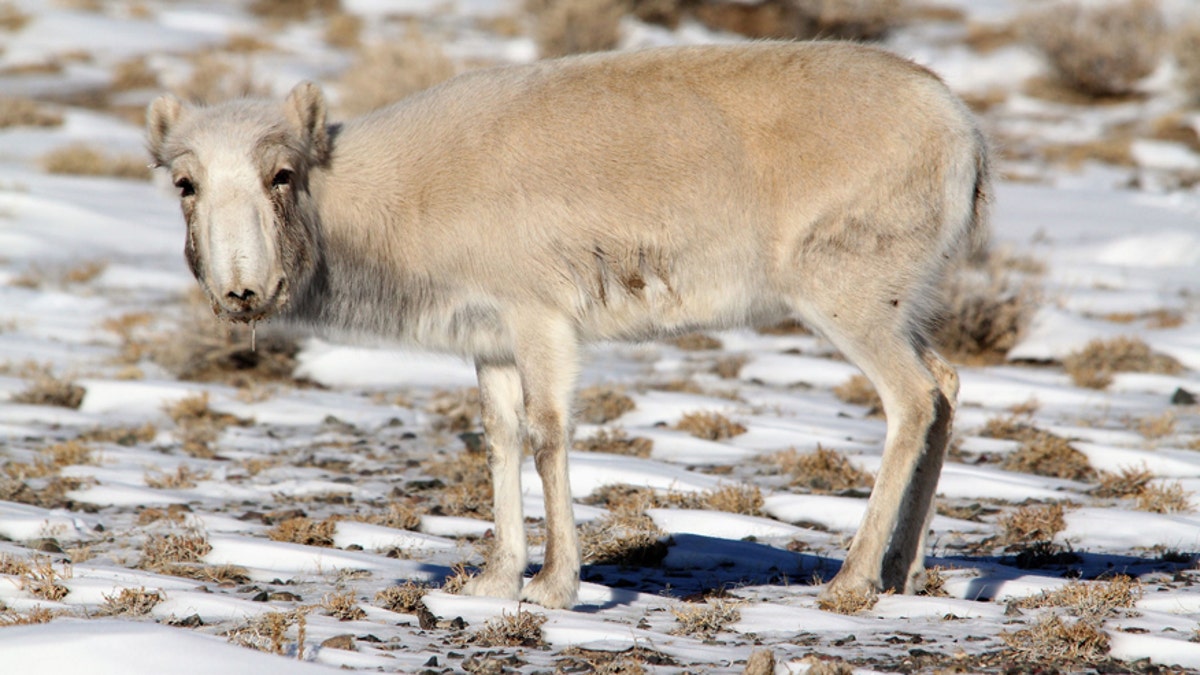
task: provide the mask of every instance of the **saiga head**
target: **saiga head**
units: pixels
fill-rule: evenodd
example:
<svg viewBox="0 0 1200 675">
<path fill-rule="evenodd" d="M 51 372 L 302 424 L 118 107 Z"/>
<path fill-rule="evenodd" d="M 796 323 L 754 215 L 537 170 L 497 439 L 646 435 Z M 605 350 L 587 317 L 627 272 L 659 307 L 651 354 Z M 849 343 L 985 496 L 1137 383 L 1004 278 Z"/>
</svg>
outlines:
<svg viewBox="0 0 1200 675">
<path fill-rule="evenodd" d="M 179 192 L 187 227 L 185 254 L 190 267 L 218 315 L 233 321 L 247 322 L 265 318 L 282 308 L 310 279 L 319 254 L 316 214 L 308 188 L 311 170 L 328 162 L 330 141 L 325 124 L 325 100 L 318 86 L 305 82 L 295 87 L 285 101 L 239 100 L 209 107 L 193 107 L 170 95 L 154 100 L 147 112 L 148 147 L 157 165 L 167 168 Z"/>
</svg>

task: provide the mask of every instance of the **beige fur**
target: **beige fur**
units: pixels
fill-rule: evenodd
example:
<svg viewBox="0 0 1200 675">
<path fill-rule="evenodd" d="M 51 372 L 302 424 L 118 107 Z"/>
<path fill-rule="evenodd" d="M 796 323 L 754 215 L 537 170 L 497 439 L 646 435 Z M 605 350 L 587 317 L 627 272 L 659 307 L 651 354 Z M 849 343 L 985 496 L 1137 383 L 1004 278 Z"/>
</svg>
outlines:
<svg viewBox="0 0 1200 675">
<path fill-rule="evenodd" d="M 652 338 L 694 329 L 757 325 L 796 316 L 826 336 L 877 385 L 889 421 L 883 463 L 864 522 L 830 591 L 910 590 L 923 568 L 923 539 L 950 427 L 957 387 L 956 372 L 927 346 L 926 329 L 946 261 L 987 239 L 983 210 L 988 188 L 985 142 L 965 107 L 928 71 L 880 50 L 838 42 L 677 48 L 581 57 L 475 72 L 360 118 L 328 127 L 320 89 L 300 84 L 283 104 L 253 99 L 198 109 L 164 96 L 149 107 L 150 151 L 183 188 L 188 262 L 220 314 L 244 321 L 277 315 L 342 335 L 371 335 L 465 355 L 476 362 L 495 489 L 496 547 L 488 566 L 467 591 L 567 607 L 576 599 L 580 562 L 567 477 L 570 410 L 581 344 L 596 340 Z M 544 565 L 522 591 L 526 559 L 518 465 L 523 443 L 531 444 L 546 496 L 548 541 Z"/>
</svg>

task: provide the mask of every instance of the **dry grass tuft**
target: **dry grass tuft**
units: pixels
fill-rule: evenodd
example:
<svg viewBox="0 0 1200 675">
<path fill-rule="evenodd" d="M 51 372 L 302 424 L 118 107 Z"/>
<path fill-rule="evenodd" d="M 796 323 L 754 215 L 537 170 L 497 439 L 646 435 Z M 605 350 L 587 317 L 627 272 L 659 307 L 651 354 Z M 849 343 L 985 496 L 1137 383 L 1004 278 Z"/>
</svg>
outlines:
<svg viewBox="0 0 1200 675">
<path fill-rule="evenodd" d="M 192 72 L 186 80 L 174 88 L 174 93 L 185 100 L 202 104 L 214 104 L 241 97 L 262 97 L 269 96 L 271 92 L 269 86 L 257 80 L 248 61 L 225 58 L 215 54 L 205 53 L 194 59 Z"/>
<path fill-rule="evenodd" d="M 73 573 L 70 564 L 65 562 L 61 563 L 61 571 L 55 569 L 53 560 L 46 558 L 35 558 L 26 565 L 22 571 L 18 582 L 21 589 L 39 598 L 50 601 L 59 601 L 66 597 L 70 591 L 61 582 L 72 577 Z"/>
<path fill-rule="evenodd" d="M 1131 372 L 1177 374 L 1183 370 L 1182 365 L 1172 357 L 1152 351 L 1148 345 L 1139 338 L 1122 336 L 1106 340 L 1100 339 L 1091 341 L 1081 350 L 1068 355 L 1063 362 L 1065 370 L 1077 386 L 1104 390 L 1112 381 L 1115 372 Z"/>
<path fill-rule="evenodd" d="M 814 453 L 801 454 L 793 448 L 773 455 L 770 459 L 778 465 L 781 472 L 791 477 L 790 483 L 791 487 L 802 487 L 817 493 L 839 492 L 844 490 L 873 487 L 874 478 L 870 473 L 856 467 L 841 453 L 818 446 Z"/>
<path fill-rule="evenodd" d="M 525 611 L 519 607 L 515 615 L 502 612 L 500 616 L 488 620 L 483 627 L 472 635 L 474 643 L 484 647 L 537 647 L 546 645 L 541 630 L 542 625 L 546 623 L 547 617 L 543 614 Z"/>
<path fill-rule="evenodd" d="M 325 595 L 320 604 L 321 609 L 328 615 L 341 621 L 354 621 L 366 618 L 367 612 L 358 606 L 354 591 L 347 590 L 342 592 L 337 592 Z"/>
<path fill-rule="evenodd" d="M 636 408 L 633 399 L 620 390 L 612 387 L 600 386 L 594 386 L 583 389 L 578 392 L 578 419 L 582 422 L 592 424 L 605 424 Z"/>
<path fill-rule="evenodd" d="M 41 164 L 46 171 L 52 174 L 99 176 L 149 181 L 151 175 L 151 171 L 145 158 L 140 155 L 114 155 L 83 143 L 73 143 L 48 152 L 41 159 Z"/>
<path fill-rule="evenodd" d="M 73 440 L 47 446 L 39 450 L 32 463 L 10 461 L 3 464 L 0 470 L 7 477 L 20 481 L 57 476 L 63 467 L 77 465 L 94 465 L 96 461 L 89 447 L 77 440 Z"/>
<path fill-rule="evenodd" d="M 1092 495 L 1102 498 L 1125 498 L 1134 497 L 1141 493 L 1155 476 L 1145 468 L 1125 467 L 1119 473 L 1101 472 L 1099 485 L 1091 491 Z"/>
<path fill-rule="evenodd" d="M 1168 410 L 1158 415 L 1151 415 L 1138 419 L 1136 423 L 1136 429 L 1143 436 L 1151 440 L 1161 439 L 1174 433 L 1177 426 L 1177 420 L 1174 412 Z"/>
<path fill-rule="evenodd" d="M 979 434 L 986 437 L 1018 441 L 1022 444 L 1017 451 L 1004 458 L 1003 469 L 1071 480 L 1088 481 L 1095 480 L 1097 474 L 1090 465 L 1085 455 L 1071 446 L 1068 440 L 1049 432 L 1037 428 L 1015 416 L 989 419 Z"/>
<path fill-rule="evenodd" d="M 332 47 L 344 49 L 356 48 L 361 46 L 361 34 L 364 23 L 362 18 L 356 15 L 344 12 L 339 12 L 330 16 L 325 23 L 324 38 L 325 42 Z"/>
<path fill-rule="evenodd" d="M 268 538 L 274 541 L 288 542 L 312 546 L 327 547 L 332 547 L 334 543 L 333 537 L 336 531 L 336 520 L 328 519 L 321 521 L 315 521 L 307 517 L 302 516 L 287 519 L 279 523 L 266 533 Z"/>
<path fill-rule="evenodd" d="M 439 417 L 432 422 L 435 429 L 455 433 L 468 432 L 481 427 L 480 417 L 480 394 L 478 388 L 473 387 L 454 391 L 436 393 L 432 398 L 427 408 L 428 412 L 433 413 Z"/>
<path fill-rule="evenodd" d="M 678 625 L 670 632 L 677 635 L 695 636 L 710 639 L 733 623 L 741 621 L 740 607 L 743 603 L 737 600 L 728 600 L 721 598 L 709 598 L 704 605 L 694 604 L 670 608 Z"/>
<path fill-rule="evenodd" d="M 868 407 L 868 417 L 883 416 L 882 403 L 878 393 L 869 380 L 864 375 L 852 375 L 847 381 L 833 389 L 835 396 L 841 401 L 855 405 Z"/>
<path fill-rule="evenodd" d="M 397 101 L 447 80 L 456 74 L 457 69 L 438 43 L 431 41 L 418 31 L 412 31 L 402 41 L 359 47 L 354 63 L 342 75 L 339 85 L 341 96 L 340 111 L 349 116 L 363 114 Z"/>
<path fill-rule="evenodd" d="M 695 17 L 711 29 L 737 33 L 755 39 L 841 39 L 859 41 L 879 40 L 903 20 L 903 6 L 901 0 L 766 0 L 757 3 L 723 2 L 698 3 L 694 8 Z M 659 14 L 668 17 L 673 15 L 660 10 Z"/>
<path fill-rule="evenodd" d="M 698 438 L 714 441 L 718 441 L 728 439 L 746 432 L 747 428 L 739 423 L 732 421 L 720 413 L 708 411 L 685 413 L 675 425 L 675 429 L 686 432 Z"/>
<path fill-rule="evenodd" d="M 796 4 L 811 25 L 812 37 L 829 38 L 860 41 L 879 40 L 903 20 L 903 3 L 899 0 L 797 0 Z"/>
<path fill-rule="evenodd" d="M 386 512 L 369 516 L 361 520 L 375 524 L 399 529 L 415 531 L 420 527 L 422 517 L 428 510 L 412 501 L 406 500 L 404 501 L 393 501 L 389 502 Z"/>
<path fill-rule="evenodd" d="M 396 586 L 389 586 L 375 595 L 375 602 L 389 611 L 408 614 L 416 614 L 424 608 L 422 600 L 431 588 L 427 583 L 408 580 L 404 583 Z"/>
<path fill-rule="evenodd" d="M 435 457 L 423 463 L 423 469 L 430 475 L 441 480 L 447 486 L 436 494 L 433 512 L 438 515 L 466 516 L 492 520 L 492 488 L 490 471 L 485 452 L 473 452 L 468 450 L 441 457 Z"/>
<path fill-rule="evenodd" d="M 175 433 L 181 442 L 185 452 L 192 456 L 202 458 L 213 458 L 216 452 L 211 447 L 225 428 L 234 425 L 242 426 L 249 422 L 227 414 L 212 410 L 209 406 L 209 396 L 207 392 L 183 398 L 167 407 L 166 412 L 175 423 L 177 428 Z"/>
<path fill-rule="evenodd" d="M 137 567 L 145 570 L 169 574 L 178 574 L 177 569 L 183 566 L 198 564 L 212 549 L 203 533 L 191 532 L 180 534 L 151 534 L 142 547 L 142 555 Z"/>
<path fill-rule="evenodd" d="M 695 505 L 688 504 L 684 507 L 747 515 L 761 516 L 764 503 L 761 489 L 754 485 L 746 484 L 726 485 L 691 496 L 696 501 Z M 669 504 L 674 493 L 668 493 L 667 498 Z"/>
<path fill-rule="evenodd" d="M 229 641 L 238 645 L 273 654 L 284 655 L 289 642 L 288 633 L 294 627 L 296 631 L 298 652 L 302 652 L 307 623 L 305 610 L 294 610 L 287 612 L 272 611 L 253 617 L 247 623 L 224 633 Z"/>
<path fill-rule="evenodd" d="M 1133 608 L 1143 593 L 1141 583 L 1134 578 L 1124 575 L 1118 575 L 1107 581 L 1084 582 L 1077 581 L 1055 590 L 1043 592 L 1035 596 L 1026 597 L 1017 601 L 1017 606 L 1024 608 L 1064 608 L 1070 610 L 1072 614 L 1082 617 L 1106 617 L 1112 615 L 1115 610 Z"/>
<path fill-rule="evenodd" d="M 0 627 L 43 624 L 51 621 L 55 618 L 56 614 L 52 611 L 45 608 L 40 605 L 37 605 L 23 613 L 9 610 L 0 605 Z"/>
<path fill-rule="evenodd" d="M 31 19 L 30 15 L 21 11 L 19 7 L 11 0 L 6 0 L 0 4 L 0 30 L 15 33 L 23 29 Z"/>
<path fill-rule="evenodd" d="M 839 589 L 831 594 L 822 594 L 818 599 L 818 607 L 823 610 L 848 615 L 853 614 L 873 606 L 877 600 L 877 595 L 873 590 L 845 589 Z"/>
<path fill-rule="evenodd" d="M 1190 493 L 1185 490 L 1180 483 L 1178 481 L 1168 484 L 1147 484 L 1136 496 L 1136 510 L 1162 514 L 1186 512 L 1194 511 Z"/>
<path fill-rule="evenodd" d="M 940 352 L 953 362 L 971 365 L 990 365 L 1004 362 L 1008 351 L 1016 344 L 1039 305 L 1038 291 L 1030 278 L 1043 270 L 1041 263 L 997 249 L 990 249 L 977 257 L 963 262 L 946 276 L 942 286 L 944 309 L 937 323 L 934 340 Z"/>
<path fill-rule="evenodd" d="M 1000 538 L 1002 544 L 1012 547 L 1025 546 L 1041 542 L 1051 542 L 1055 536 L 1066 528 L 1064 507 L 1060 502 L 1042 506 L 1023 506 L 1014 511 L 1001 516 L 999 523 L 1002 530 Z"/>
<path fill-rule="evenodd" d="M 197 472 L 193 470 L 187 464 L 180 464 L 172 474 L 159 471 L 147 471 L 143 479 L 147 486 L 156 489 L 188 489 L 196 487 L 199 481 L 208 480 L 212 475 L 208 472 Z"/>
<path fill-rule="evenodd" d="M 695 351 L 718 350 L 723 348 L 723 342 L 704 333 L 696 332 L 691 332 L 667 341 L 682 351 Z"/>
<path fill-rule="evenodd" d="M 1157 0 L 1119 0 L 1087 5 L 1079 1 L 1063 2 L 1027 17 L 1024 22 L 1029 42 L 1045 56 L 1057 77 L 1064 85 L 1087 95 L 1097 97 L 1123 96 L 1132 93 L 1138 81 L 1151 74 L 1157 66 L 1166 46 L 1166 32 Z"/>
<path fill-rule="evenodd" d="M 85 389 L 67 380 L 57 378 L 48 372 L 43 371 L 37 374 L 29 387 L 13 395 L 11 400 L 16 403 L 35 405 L 63 407 L 77 410 L 81 404 L 86 393 Z"/>
<path fill-rule="evenodd" d="M 157 435 L 157 429 L 153 423 L 146 423 L 139 427 L 126 426 L 106 427 L 98 427 L 82 433 L 77 440 L 81 442 L 111 443 L 126 447 L 134 446 L 140 443 L 150 443 Z"/>
<path fill-rule="evenodd" d="M 653 567 L 662 562 L 668 552 L 667 533 L 659 529 L 648 516 L 635 513 L 615 513 L 580 526 L 582 560 L 588 565 L 618 565 L 624 567 Z"/>
<path fill-rule="evenodd" d="M 254 15 L 263 19 L 285 21 L 303 21 L 314 15 L 327 16 L 341 11 L 341 0 L 253 0 L 249 5 L 248 9 Z"/>
<path fill-rule="evenodd" d="M 1038 664 L 1093 663 L 1103 660 L 1110 648 L 1108 635 L 1103 632 L 1100 620 L 1092 618 L 1073 620 L 1065 620 L 1059 615 L 1044 616 L 1035 626 L 1010 633 L 1002 631 L 1001 636 L 1009 650 L 1022 660 Z"/>
<path fill-rule="evenodd" d="M 616 47 L 620 38 L 620 21 L 626 11 L 626 4 L 621 0 L 527 0 L 526 8 L 534 17 L 534 38 L 542 58 L 552 58 L 575 54 L 610 50 Z"/>
<path fill-rule="evenodd" d="M 628 437 L 622 429 L 606 430 L 602 429 L 593 436 L 586 439 L 578 439 L 574 441 L 573 446 L 575 450 L 633 456 L 641 458 L 647 458 L 651 455 L 653 447 L 653 440 L 643 437 Z"/>
<path fill-rule="evenodd" d="M 114 595 L 103 595 L 104 603 L 96 612 L 103 616 L 147 616 L 155 606 L 165 598 L 161 590 L 147 590 L 143 587 L 135 589 L 124 588 Z"/>
<path fill-rule="evenodd" d="M 31 99 L 16 97 L 0 97 L 0 129 L 12 127 L 57 127 L 63 125 L 64 117 L 58 112 L 47 108 L 42 104 Z"/>
</svg>

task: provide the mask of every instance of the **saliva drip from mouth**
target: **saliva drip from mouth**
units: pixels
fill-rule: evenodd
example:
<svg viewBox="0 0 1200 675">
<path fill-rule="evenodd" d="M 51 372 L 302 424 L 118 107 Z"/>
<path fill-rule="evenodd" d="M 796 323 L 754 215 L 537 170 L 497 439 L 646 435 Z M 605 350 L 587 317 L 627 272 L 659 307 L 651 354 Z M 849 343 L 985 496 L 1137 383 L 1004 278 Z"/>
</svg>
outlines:
<svg viewBox="0 0 1200 675">
<path fill-rule="evenodd" d="M 252 319 L 250 322 L 251 334 L 251 351 L 256 353 L 256 325 L 257 321 Z"/>
</svg>

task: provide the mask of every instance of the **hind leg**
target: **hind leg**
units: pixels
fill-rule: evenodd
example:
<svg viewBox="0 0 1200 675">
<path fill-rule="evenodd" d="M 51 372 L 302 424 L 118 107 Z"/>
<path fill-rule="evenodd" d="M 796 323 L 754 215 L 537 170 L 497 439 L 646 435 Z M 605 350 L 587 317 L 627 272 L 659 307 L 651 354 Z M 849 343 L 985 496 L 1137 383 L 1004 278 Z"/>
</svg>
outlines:
<svg viewBox="0 0 1200 675">
<path fill-rule="evenodd" d="M 948 440 L 957 382 L 952 369 L 911 334 L 903 317 L 864 317 L 865 311 L 843 313 L 825 312 L 805 317 L 824 332 L 851 362 L 859 366 L 879 391 L 888 423 L 883 458 L 862 524 L 854 539 L 842 569 L 822 595 L 830 599 L 846 594 L 868 597 L 881 590 L 911 592 L 923 570 L 925 532 Z"/>
</svg>

